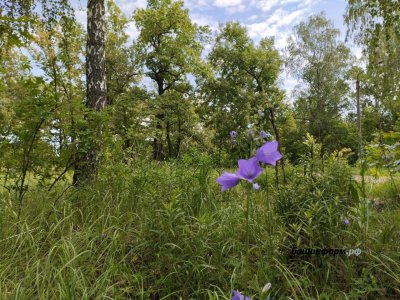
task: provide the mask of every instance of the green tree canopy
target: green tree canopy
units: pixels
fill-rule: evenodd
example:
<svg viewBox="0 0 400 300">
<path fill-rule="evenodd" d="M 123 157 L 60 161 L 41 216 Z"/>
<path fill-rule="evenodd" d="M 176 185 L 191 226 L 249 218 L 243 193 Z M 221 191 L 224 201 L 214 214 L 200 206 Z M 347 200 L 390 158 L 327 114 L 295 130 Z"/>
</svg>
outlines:
<svg viewBox="0 0 400 300">
<path fill-rule="evenodd" d="M 294 28 L 294 35 L 289 40 L 287 66 L 289 71 L 300 81 L 298 97 L 295 103 L 298 119 L 302 128 L 317 138 L 324 147 L 333 150 L 340 146 L 340 131 L 338 125 L 341 120 L 341 115 L 349 104 L 348 92 L 350 88 L 345 80 L 352 61 L 349 48 L 339 40 L 339 30 L 333 27 L 332 22 L 326 19 L 324 14 L 312 16 L 306 21 L 301 23 Z"/>
<path fill-rule="evenodd" d="M 201 69 L 201 55 L 203 48 L 203 42 L 206 37 L 207 28 L 198 26 L 191 21 L 188 10 L 183 8 L 184 4 L 183 1 L 159 0 L 153 0 L 148 2 L 147 8 L 143 9 L 137 9 L 134 14 L 134 19 L 139 32 L 137 43 L 138 58 L 143 63 L 145 75 L 155 83 L 159 101 L 163 100 L 162 95 L 170 90 L 174 90 L 187 92 L 190 87 L 188 79 L 188 75 L 198 73 Z M 171 125 L 169 121 L 165 119 L 165 113 L 156 109 L 155 114 L 155 131 L 153 155 L 155 159 L 160 160 L 165 156 L 163 145 L 165 139 L 168 144 L 168 149 L 171 149 Z M 165 131 L 165 138 L 163 136 Z"/>
</svg>

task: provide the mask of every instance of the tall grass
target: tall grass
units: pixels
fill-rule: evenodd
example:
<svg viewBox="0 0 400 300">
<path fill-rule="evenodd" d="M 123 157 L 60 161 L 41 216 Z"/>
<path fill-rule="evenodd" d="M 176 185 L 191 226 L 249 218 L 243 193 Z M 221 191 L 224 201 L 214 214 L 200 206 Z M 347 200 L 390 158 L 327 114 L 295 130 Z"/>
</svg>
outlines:
<svg viewBox="0 0 400 300">
<path fill-rule="evenodd" d="M 351 192 L 352 178 L 346 167 L 333 161 L 318 177 L 307 176 L 293 168 L 289 172 L 287 185 L 276 188 L 272 184 L 265 190 L 265 178 L 260 178 L 261 190 L 255 191 L 243 184 L 222 194 L 215 182 L 219 172 L 205 156 L 196 161 L 162 163 L 136 162 L 134 167 L 116 164 L 104 169 L 96 184 L 78 190 L 60 185 L 50 193 L 38 186 L 28 191 L 20 220 L 17 219 L 18 202 L 13 195 L 3 190 L 0 200 L 0 299 L 230 299 L 230 290 L 235 289 L 260 300 L 262 287 L 268 282 L 273 283 L 269 295 L 274 299 L 364 299 L 395 298 L 400 295 L 399 214 L 395 212 L 376 212 L 372 208 L 366 246 L 360 256 L 326 256 L 296 257 L 291 252 L 291 248 L 318 248 L 322 247 L 353 248 L 364 246 L 362 236 L 364 222 L 360 204 Z M 249 230 L 246 229 L 246 202 L 250 200 Z M 350 219 L 350 225 L 344 225 L 342 221 L 344 216 Z"/>
</svg>

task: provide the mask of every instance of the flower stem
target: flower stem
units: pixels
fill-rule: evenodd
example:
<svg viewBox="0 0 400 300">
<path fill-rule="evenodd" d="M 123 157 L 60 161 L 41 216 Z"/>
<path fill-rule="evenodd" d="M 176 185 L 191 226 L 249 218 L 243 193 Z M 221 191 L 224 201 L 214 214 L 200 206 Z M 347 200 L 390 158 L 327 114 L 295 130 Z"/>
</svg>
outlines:
<svg viewBox="0 0 400 300">
<path fill-rule="evenodd" d="M 249 232 L 249 218 L 250 206 L 250 202 L 249 197 L 247 197 L 246 210 L 246 238 L 247 250 L 247 254 L 249 254 L 250 249 Z"/>
<path fill-rule="evenodd" d="M 268 175 L 267 171 L 269 170 L 265 169 L 265 180 L 266 196 L 268 208 L 270 208 L 269 196 L 268 183 Z"/>
</svg>

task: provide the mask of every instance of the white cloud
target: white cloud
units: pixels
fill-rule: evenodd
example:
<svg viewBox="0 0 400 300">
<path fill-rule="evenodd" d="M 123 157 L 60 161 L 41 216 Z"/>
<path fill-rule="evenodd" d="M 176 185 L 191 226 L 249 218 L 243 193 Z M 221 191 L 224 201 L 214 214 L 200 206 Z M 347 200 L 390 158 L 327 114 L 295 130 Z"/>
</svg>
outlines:
<svg viewBox="0 0 400 300">
<path fill-rule="evenodd" d="M 303 10 L 299 10 L 286 14 L 285 16 L 275 23 L 277 25 L 275 26 L 281 27 L 285 25 L 290 25 L 296 22 L 302 18 L 303 17 L 304 17 L 307 11 L 307 9 L 301 9 Z"/>
<path fill-rule="evenodd" d="M 209 17 L 209 16 L 202 14 L 191 13 L 190 16 L 192 21 L 197 24 L 201 26 L 203 26 L 208 25 L 213 31 L 218 29 L 218 22 Z"/>
<path fill-rule="evenodd" d="M 130 22 L 126 30 L 126 33 L 130 36 L 128 37 L 132 40 L 136 40 L 139 35 L 139 32 L 136 26 L 135 26 L 134 22 Z"/>
<path fill-rule="evenodd" d="M 196 8 L 203 8 L 208 7 L 210 6 L 208 2 L 206 1 L 208 0 L 197 0 L 195 4 Z"/>
<path fill-rule="evenodd" d="M 86 29 L 87 20 L 87 16 L 86 9 L 81 9 L 79 10 L 75 10 L 75 15 L 77 22 L 84 26 Z"/>
<path fill-rule="evenodd" d="M 308 1 L 307 0 L 303 1 L 305 0 L 284 0 L 280 1 L 281 6 L 282 5 L 285 5 L 295 3 L 299 3 L 299 2 L 303 3 Z M 308 2 L 310 2 L 309 0 Z"/>
<path fill-rule="evenodd" d="M 359 46 L 354 46 L 353 48 L 353 52 L 357 59 L 361 59 L 363 57 L 362 48 L 358 47 Z"/>
<path fill-rule="evenodd" d="M 142 8 L 146 7 L 147 3 L 147 0 L 138 0 L 134 1 L 128 0 L 117 0 L 116 3 L 121 10 L 125 15 L 129 16 L 133 13 L 136 8 Z"/>
<path fill-rule="evenodd" d="M 225 8 L 228 7 L 238 6 L 242 4 L 242 0 L 215 0 L 213 4 L 214 6 L 219 7 Z"/>
<path fill-rule="evenodd" d="M 184 3 L 184 7 L 189 9 L 191 12 L 197 10 L 204 10 L 210 8 L 212 5 L 212 3 L 210 3 L 210 0 L 185 0 Z"/>
<path fill-rule="evenodd" d="M 210 44 L 206 44 L 204 47 L 204 51 L 206 52 L 210 52 L 212 48 L 212 45 Z"/>
<path fill-rule="evenodd" d="M 279 79 L 279 83 L 281 87 L 285 89 L 286 93 L 286 101 L 289 103 L 293 104 L 294 100 L 295 101 L 297 90 L 296 88 L 298 87 L 298 80 L 294 78 L 289 75 L 282 74 Z"/>
<path fill-rule="evenodd" d="M 241 5 L 235 6 L 230 7 L 226 8 L 226 11 L 231 14 L 232 14 L 245 11 L 246 10 L 246 6 L 242 4 Z"/>
<path fill-rule="evenodd" d="M 274 35 L 277 33 L 269 24 L 268 20 L 265 20 L 267 21 L 256 23 L 254 23 L 247 26 L 248 28 L 249 34 L 251 38 L 259 38 L 263 37 L 267 35 L 269 36 Z"/>
<path fill-rule="evenodd" d="M 273 8 L 279 4 L 279 0 L 252 0 L 251 3 L 251 5 L 261 9 L 263 12 L 267 12 L 269 11 Z"/>
<path fill-rule="evenodd" d="M 300 1 L 299 5 L 298 3 L 298 8 L 310 7 L 311 6 L 316 4 L 322 0 L 303 0 L 305 1 Z"/>
<path fill-rule="evenodd" d="M 292 89 L 298 84 L 298 80 L 290 76 L 287 76 L 283 77 L 283 78 L 285 82 L 285 86 Z"/>
<path fill-rule="evenodd" d="M 246 19 L 249 21 L 254 21 L 255 20 L 260 16 L 256 14 L 252 15 Z"/>
<path fill-rule="evenodd" d="M 255 38 L 260 38 L 266 36 L 270 36 L 278 34 L 279 24 L 276 23 L 278 23 L 283 19 L 286 13 L 286 12 L 281 9 L 277 9 L 272 16 L 271 16 L 264 21 L 262 22 L 254 23 L 250 24 L 246 27 L 248 27 L 250 37 Z"/>
<path fill-rule="evenodd" d="M 285 10 L 284 6 L 274 10 L 273 14 L 268 17 L 264 21 L 255 23 L 251 23 L 247 25 L 250 37 L 255 39 L 259 39 L 268 36 L 275 36 L 275 45 L 280 49 L 284 49 L 287 43 L 287 38 L 290 34 L 292 28 L 297 22 L 306 17 L 309 11 L 309 8 L 304 8 L 291 11 Z"/>
<path fill-rule="evenodd" d="M 275 39 L 275 44 L 276 48 L 282 50 L 286 48 L 288 39 L 290 35 L 290 31 L 286 31 L 286 32 L 279 33 L 279 37 L 278 35 Z"/>
</svg>

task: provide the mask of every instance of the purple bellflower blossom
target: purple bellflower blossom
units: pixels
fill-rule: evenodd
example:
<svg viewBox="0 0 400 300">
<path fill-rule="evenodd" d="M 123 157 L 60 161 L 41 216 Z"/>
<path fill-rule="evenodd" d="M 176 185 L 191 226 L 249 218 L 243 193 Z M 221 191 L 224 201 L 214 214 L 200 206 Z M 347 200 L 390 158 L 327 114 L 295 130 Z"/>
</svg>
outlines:
<svg viewBox="0 0 400 300">
<path fill-rule="evenodd" d="M 259 162 L 261 162 L 272 165 L 272 166 L 276 166 L 276 161 L 280 160 L 282 157 L 281 153 L 278 150 L 278 141 L 270 141 L 272 142 L 267 142 L 256 151 L 256 156 L 251 158 L 247 160 L 243 159 L 238 160 L 239 167 L 236 174 L 224 171 L 224 173 L 216 180 L 221 186 L 222 192 L 235 186 L 239 183 L 241 179 L 245 180 L 251 183 L 262 173 L 263 169 L 260 167 Z M 256 182 L 252 185 L 254 189 L 258 190 L 260 187 Z"/>
<path fill-rule="evenodd" d="M 264 139 L 268 138 L 270 135 L 271 134 L 266 133 L 268 132 L 262 131 L 260 133 L 261 138 Z"/>
<path fill-rule="evenodd" d="M 254 157 L 247 160 L 241 159 L 238 162 L 239 168 L 237 173 L 238 177 L 252 183 L 254 179 L 255 179 L 262 173 L 263 169 L 259 166 L 258 161 L 256 157 Z"/>
<path fill-rule="evenodd" d="M 223 171 L 225 172 L 216 180 L 221 186 L 222 190 L 223 193 L 226 190 L 235 186 L 239 183 L 240 179 L 237 174 L 235 174 L 227 172 Z"/>
<path fill-rule="evenodd" d="M 272 141 L 266 143 L 256 151 L 256 158 L 261 162 L 272 165 L 272 166 L 276 166 L 276 161 L 280 160 L 282 157 L 281 153 L 277 150 L 278 148 L 278 142 L 276 141 Z"/>
<path fill-rule="evenodd" d="M 233 139 L 237 136 L 237 132 L 233 130 L 230 132 L 230 136 L 232 140 Z"/>
<path fill-rule="evenodd" d="M 243 295 L 240 293 L 234 290 L 232 290 L 232 292 L 233 296 L 232 296 L 231 300 L 250 300 L 252 299 L 248 297 Z"/>
<path fill-rule="evenodd" d="M 351 222 L 347 219 L 346 219 L 342 222 L 346 225 L 349 225 L 350 223 Z"/>
<path fill-rule="evenodd" d="M 237 173 L 238 174 L 230 173 L 225 171 L 216 181 L 221 185 L 222 192 L 235 186 L 239 183 L 240 179 L 246 180 L 251 183 L 262 173 L 263 169 L 258 165 L 258 161 L 256 157 L 247 160 L 241 159 L 238 162 L 239 167 Z"/>
</svg>

